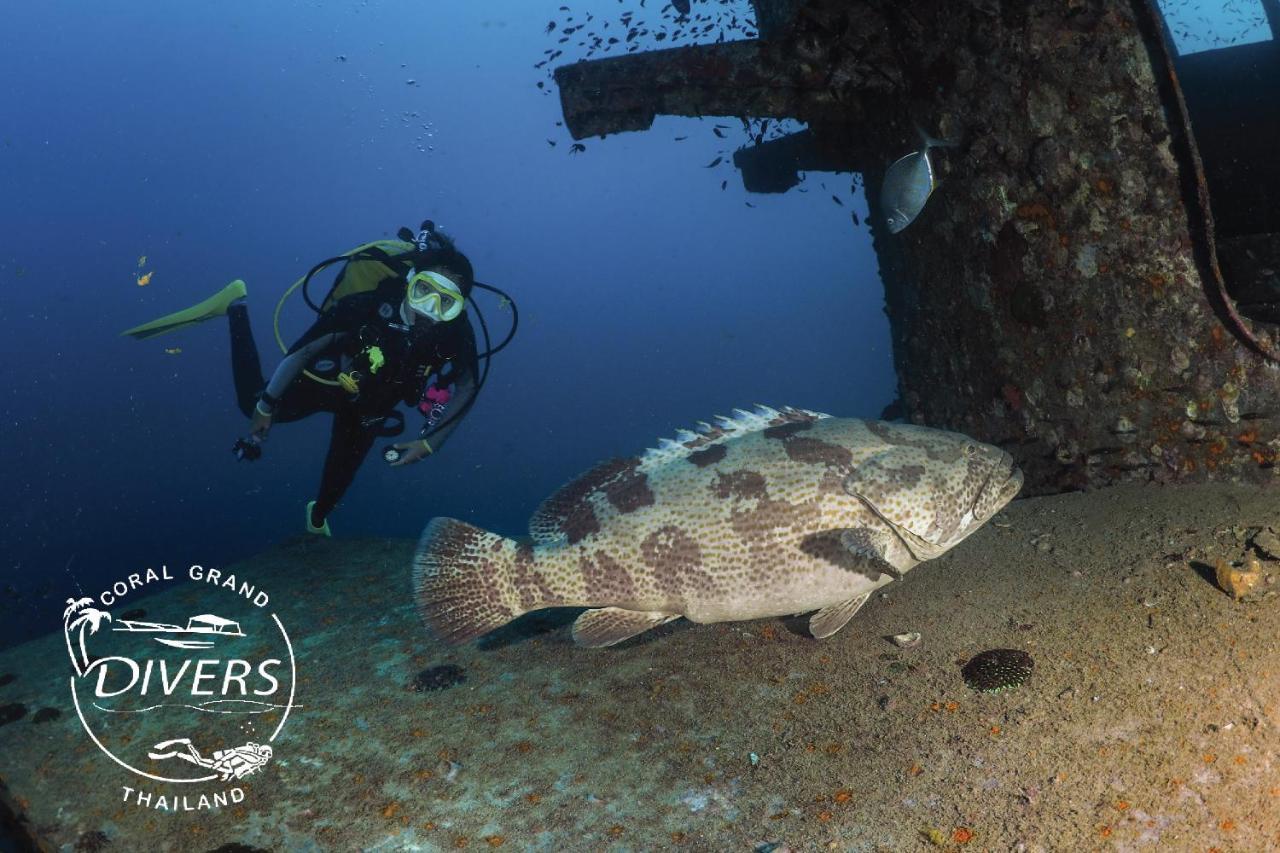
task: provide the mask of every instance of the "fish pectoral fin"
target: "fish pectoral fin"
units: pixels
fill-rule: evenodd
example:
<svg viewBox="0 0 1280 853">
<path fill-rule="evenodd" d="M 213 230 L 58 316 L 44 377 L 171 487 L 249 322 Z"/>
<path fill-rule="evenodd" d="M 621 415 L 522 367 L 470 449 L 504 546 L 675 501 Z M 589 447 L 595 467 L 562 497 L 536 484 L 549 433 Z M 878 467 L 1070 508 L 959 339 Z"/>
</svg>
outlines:
<svg viewBox="0 0 1280 853">
<path fill-rule="evenodd" d="M 572 637 L 578 646 L 595 648 L 611 646 L 651 629 L 679 618 L 681 614 L 658 611 L 634 611 L 613 607 L 586 610 L 572 624 Z"/>
<path fill-rule="evenodd" d="M 843 602 L 819 610 L 810 617 L 809 628 L 812 636 L 818 639 L 824 639 L 838 632 L 856 613 L 870 597 L 869 592 Z"/>
<path fill-rule="evenodd" d="M 840 530 L 840 544 L 852 554 L 867 561 L 877 570 L 892 577 L 896 580 L 901 579 L 901 572 L 887 560 L 886 555 L 889 542 L 893 534 L 887 531 L 864 527 Z"/>
</svg>

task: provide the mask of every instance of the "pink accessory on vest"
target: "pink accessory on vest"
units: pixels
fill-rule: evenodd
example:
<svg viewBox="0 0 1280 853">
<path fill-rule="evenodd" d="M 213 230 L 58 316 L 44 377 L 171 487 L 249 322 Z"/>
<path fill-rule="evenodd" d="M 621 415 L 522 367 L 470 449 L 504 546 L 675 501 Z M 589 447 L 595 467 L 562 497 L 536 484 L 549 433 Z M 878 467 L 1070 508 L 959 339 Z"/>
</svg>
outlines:
<svg viewBox="0 0 1280 853">
<path fill-rule="evenodd" d="M 418 406 L 419 410 L 428 418 L 429 424 L 433 425 L 443 413 L 446 405 L 451 397 L 449 389 L 433 386 L 427 388 Z"/>
</svg>

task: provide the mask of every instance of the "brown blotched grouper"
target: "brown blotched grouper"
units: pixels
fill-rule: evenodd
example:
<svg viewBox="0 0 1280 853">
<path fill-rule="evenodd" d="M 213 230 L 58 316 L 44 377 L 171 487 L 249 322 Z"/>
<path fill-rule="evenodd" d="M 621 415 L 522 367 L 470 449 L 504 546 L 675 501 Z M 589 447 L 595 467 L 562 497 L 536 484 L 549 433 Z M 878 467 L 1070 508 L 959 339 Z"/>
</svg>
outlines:
<svg viewBox="0 0 1280 853">
<path fill-rule="evenodd" d="M 582 646 L 608 646 L 682 616 L 698 624 L 815 612 L 808 623 L 814 637 L 829 637 L 843 626 L 875 590 L 921 562 L 941 555 L 975 531 L 1018 494 L 1023 479 L 1008 453 L 956 433 L 903 424 L 829 416 L 799 409 L 758 408 L 678 435 L 639 457 L 605 462 L 560 489 L 541 505 L 530 522 L 531 540 L 515 541 L 450 518 L 436 518 L 427 526 L 415 557 L 413 576 L 417 606 L 431 632 L 450 643 L 470 640 L 533 610 L 558 606 L 590 607 L 573 623 L 573 638 Z"/>
</svg>

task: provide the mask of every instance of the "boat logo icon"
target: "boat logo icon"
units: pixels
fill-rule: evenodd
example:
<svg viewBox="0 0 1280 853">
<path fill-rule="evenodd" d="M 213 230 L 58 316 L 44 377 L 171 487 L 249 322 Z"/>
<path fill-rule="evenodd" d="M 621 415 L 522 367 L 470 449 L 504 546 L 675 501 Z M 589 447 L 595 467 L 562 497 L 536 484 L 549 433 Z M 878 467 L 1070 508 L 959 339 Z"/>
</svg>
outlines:
<svg viewBox="0 0 1280 853">
<path fill-rule="evenodd" d="M 142 779 L 167 786 L 151 792 L 142 787 L 146 781 L 124 786 L 126 802 L 167 812 L 214 809 L 243 800 L 245 790 L 235 785 L 247 777 L 269 774 L 279 738 L 296 704 L 296 663 L 291 640 L 264 591 L 241 578 L 196 565 L 187 572 L 191 580 L 205 582 L 196 591 L 204 607 L 180 615 L 163 611 L 165 598 L 145 610 L 111 611 L 138 584 L 117 583 L 97 597 L 69 597 L 63 615 L 64 637 L 73 672 L 70 683 L 73 704 L 85 732 L 108 758 Z M 176 793 L 167 785 L 194 785 L 214 783 L 233 787 L 206 793 L 190 787 Z M 166 568 L 147 571 L 145 583 L 174 580 Z"/>
<path fill-rule="evenodd" d="M 213 647 L 217 637 L 245 637 L 237 622 L 211 614 L 201 614 L 189 618 L 186 627 L 163 623 L 121 619 L 113 630 L 157 634 L 153 639 L 158 643 L 184 649 L 200 649 Z"/>
</svg>

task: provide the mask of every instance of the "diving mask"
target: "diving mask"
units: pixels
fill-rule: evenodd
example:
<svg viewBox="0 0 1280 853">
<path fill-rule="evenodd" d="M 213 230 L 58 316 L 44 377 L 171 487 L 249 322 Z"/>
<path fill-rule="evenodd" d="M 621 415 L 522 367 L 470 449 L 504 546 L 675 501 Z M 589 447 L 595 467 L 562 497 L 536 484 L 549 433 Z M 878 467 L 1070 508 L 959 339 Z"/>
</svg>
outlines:
<svg viewBox="0 0 1280 853">
<path fill-rule="evenodd" d="M 420 271 L 410 270 L 408 277 L 407 300 L 410 307 L 417 313 L 437 322 L 446 322 L 454 319 L 462 313 L 465 301 L 459 286 L 442 274 L 431 271 Z"/>
</svg>

